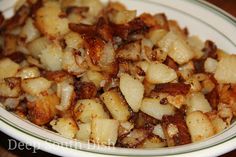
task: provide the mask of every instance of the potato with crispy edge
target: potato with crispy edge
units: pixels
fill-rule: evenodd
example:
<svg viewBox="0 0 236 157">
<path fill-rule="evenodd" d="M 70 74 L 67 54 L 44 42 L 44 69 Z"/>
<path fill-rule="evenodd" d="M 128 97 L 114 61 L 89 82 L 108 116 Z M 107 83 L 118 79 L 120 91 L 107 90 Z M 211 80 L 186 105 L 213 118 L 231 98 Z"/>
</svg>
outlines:
<svg viewBox="0 0 236 157">
<path fill-rule="evenodd" d="M 130 112 L 129 111 L 128 106 L 123 98 L 120 93 L 117 92 L 117 90 L 111 90 L 104 93 L 100 96 L 102 100 L 110 112 L 113 118 L 117 120 L 123 121 L 127 121 L 128 120 L 130 116 Z"/>
</svg>

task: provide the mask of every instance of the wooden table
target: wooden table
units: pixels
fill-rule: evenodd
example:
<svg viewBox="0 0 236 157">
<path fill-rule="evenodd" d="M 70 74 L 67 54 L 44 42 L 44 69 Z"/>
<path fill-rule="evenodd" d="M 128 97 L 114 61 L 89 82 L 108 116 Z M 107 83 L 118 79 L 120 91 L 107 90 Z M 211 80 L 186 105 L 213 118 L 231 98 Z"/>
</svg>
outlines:
<svg viewBox="0 0 236 157">
<path fill-rule="evenodd" d="M 52 155 L 39 150 L 37 150 L 37 153 L 33 154 L 32 153 L 32 149 L 31 151 L 23 150 L 15 149 L 17 150 L 8 151 L 8 146 L 9 144 L 8 139 L 12 139 L 12 138 L 0 132 L 0 157 L 28 157 L 32 156 L 39 157 L 57 157 L 54 155 Z M 207 0 L 210 2 L 223 9 L 229 13 L 236 17 L 236 0 Z M 236 150 L 233 151 L 221 156 L 222 157 L 236 157 Z"/>
</svg>

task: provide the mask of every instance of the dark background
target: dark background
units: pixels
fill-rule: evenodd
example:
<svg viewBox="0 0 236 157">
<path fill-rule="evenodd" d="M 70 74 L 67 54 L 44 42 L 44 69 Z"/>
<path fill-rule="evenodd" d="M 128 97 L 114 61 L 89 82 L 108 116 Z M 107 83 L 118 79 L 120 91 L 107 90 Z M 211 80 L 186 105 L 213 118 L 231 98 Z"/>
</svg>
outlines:
<svg viewBox="0 0 236 157">
<path fill-rule="evenodd" d="M 6 135 L 1 132 L 0 133 L 0 157 L 28 157 L 32 156 L 39 157 L 55 157 L 57 156 L 46 153 L 42 151 L 37 150 L 37 153 L 33 154 L 32 155 L 32 150 L 18 150 L 8 151 L 8 139 L 12 139 L 12 138 Z M 208 1 L 213 4 L 214 4 L 219 7 L 226 11 L 235 17 L 236 17 L 236 0 L 206 0 Z M 236 157 L 236 150 L 233 151 L 228 153 L 221 156 L 222 157 Z"/>
</svg>

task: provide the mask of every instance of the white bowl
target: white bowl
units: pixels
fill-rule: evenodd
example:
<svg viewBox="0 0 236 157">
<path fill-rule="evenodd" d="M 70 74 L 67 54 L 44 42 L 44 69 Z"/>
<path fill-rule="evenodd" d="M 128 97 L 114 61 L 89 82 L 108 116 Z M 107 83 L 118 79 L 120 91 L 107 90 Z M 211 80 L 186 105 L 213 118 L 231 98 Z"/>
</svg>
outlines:
<svg viewBox="0 0 236 157">
<path fill-rule="evenodd" d="M 22 119 L 0 107 L 0 130 L 10 136 L 35 147 L 50 153 L 62 156 L 102 156 L 106 155 L 113 156 L 117 155 L 124 156 L 132 155 L 133 156 L 149 156 L 147 155 L 157 156 L 217 156 L 236 149 L 236 123 L 232 124 L 231 127 L 209 139 L 198 143 L 189 144 L 181 146 L 155 149 L 131 149 L 100 146 L 76 141 L 65 138 L 57 134 L 42 128 Z M 175 19 L 179 22 L 181 26 L 187 26 L 190 33 L 198 36 L 203 40 L 210 39 L 214 41 L 219 48 L 231 53 L 236 53 L 236 38 L 235 34 L 236 30 L 236 19 L 223 11 L 203 1 L 196 1 L 180 0 L 176 2 L 169 0 L 119 0 L 129 8 L 138 10 L 138 13 L 146 12 L 153 13 L 165 12 L 168 18 Z M 4 8 L 1 3 L 5 1 L 0 1 L 0 9 Z"/>
</svg>

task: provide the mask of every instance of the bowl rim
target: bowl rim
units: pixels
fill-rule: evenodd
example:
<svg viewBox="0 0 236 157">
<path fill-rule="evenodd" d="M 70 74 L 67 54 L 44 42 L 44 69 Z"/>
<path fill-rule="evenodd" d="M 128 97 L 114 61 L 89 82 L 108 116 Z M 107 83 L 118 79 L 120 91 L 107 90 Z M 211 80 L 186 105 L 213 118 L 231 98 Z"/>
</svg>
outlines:
<svg viewBox="0 0 236 157">
<path fill-rule="evenodd" d="M 0 127 L 0 131 L 1 131 L 17 139 L 26 143 L 30 144 L 30 141 L 26 141 L 28 140 L 26 139 L 30 137 L 24 138 L 20 138 L 22 135 L 22 137 L 29 136 L 38 140 L 42 140 L 41 142 L 45 142 L 43 143 L 47 142 L 43 140 L 36 137 L 33 135 L 18 129 L 21 126 L 18 126 L 12 122 L 6 119 L 0 115 L 0 126 L 4 126 L 5 124 L 5 127 Z M 221 9 L 205 1 L 201 0 L 194 1 L 182 0 L 191 3 L 195 3 L 195 4 L 200 6 L 211 11 L 220 16 L 225 20 L 226 20 L 230 23 L 236 27 L 236 18 L 227 13 Z M 208 149 L 212 147 L 216 147 L 225 143 L 227 143 L 231 142 L 236 143 L 236 134 L 227 139 L 214 145 L 211 145 L 207 147 L 200 149 L 194 150 L 191 152 L 196 152 Z M 75 150 L 80 152 L 93 153 L 91 154 L 95 155 L 94 153 L 102 155 L 108 155 L 98 152 L 89 151 L 85 150 L 77 149 Z M 47 147 L 42 147 L 42 150 L 56 154 L 54 149 L 54 151 L 52 151 L 48 150 Z M 179 155 L 184 153 L 191 153 L 189 152 L 180 152 L 182 153 L 168 154 L 166 155 L 171 155 L 171 156 L 175 155 Z M 221 133 L 223 133 L 233 127 L 236 127 L 235 123 L 231 125 L 231 127 Z M 227 151 L 229 151 L 235 149 L 235 147 L 230 147 L 232 148 L 228 148 L 224 153 Z M 150 2 L 154 3 L 157 1 L 153 0 L 147 0 L 144 2 Z M 21 135 L 20 136 L 20 137 L 13 134 L 16 132 Z M 70 150 L 72 148 L 67 148 L 63 146 L 60 147 L 68 149 Z M 13 130 L 14 130 L 14 132 L 10 132 Z M 215 135 L 218 136 L 219 136 L 219 134 Z M 141 0 L 139 1 L 143 1 L 145 0 Z M 39 126 L 34 125 L 37 127 Z M 24 128 L 21 129 L 25 130 Z M 61 153 L 57 154 L 60 155 Z M 29 124 L 32 125 L 32 123 Z M 45 128 L 44 131 L 46 131 Z M 52 143 L 51 143 L 52 145 L 54 144 Z M 53 150 L 53 149 L 54 148 L 50 149 Z M 212 137 L 213 138 L 216 136 Z M 48 140 L 47 143 L 49 142 Z M 112 155 L 114 154 L 109 154 Z"/>
</svg>

